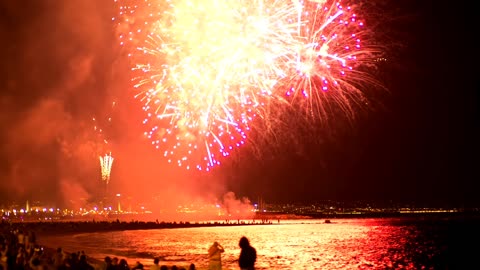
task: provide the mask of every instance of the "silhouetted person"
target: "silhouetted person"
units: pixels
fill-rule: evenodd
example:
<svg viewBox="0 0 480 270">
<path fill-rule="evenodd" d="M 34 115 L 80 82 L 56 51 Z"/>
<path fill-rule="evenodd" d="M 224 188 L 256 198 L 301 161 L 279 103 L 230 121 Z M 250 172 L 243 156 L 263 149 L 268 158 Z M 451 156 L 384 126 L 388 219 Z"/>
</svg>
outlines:
<svg viewBox="0 0 480 270">
<path fill-rule="evenodd" d="M 195 264 L 191 263 L 189 267 L 189 270 L 196 270 Z"/>
<path fill-rule="evenodd" d="M 221 256 L 224 251 L 224 249 L 219 243 L 215 241 L 208 251 L 209 265 L 209 270 L 220 270 L 222 269 Z"/>
<path fill-rule="evenodd" d="M 99 266 L 99 270 L 115 270 L 115 267 L 113 266 L 111 257 L 107 256 L 104 258 L 104 262 Z"/>
<path fill-rule="evenodd" d="M 130 268 L 126 260 L 127 259 L 120 259 L 119 263 L 118 264 L 118 269 L 121 270 L 130 270 Z"/>
<path fill-rule="evenodd" d="M 159 262 L 159 258 L 154 258 L 153 265 L 150 266 L 150 270 L 160 270 Z"/>
<path fill-rule="evenodd" d="M 67 257 L 65 253 L 64 253 L 62 248 L 60 247 L 59 247 L 53 257 L 53 263 L 55 270 L 64 264 L 64 261 Z"/>
<path fill-rule="evenodd" d="M 95 270 L 93 266 L 92 265 L 88 263 L 86 256 L 87 255 L 80 255 L 80 258 L 77 267 L 78 270 Z"/>
<path fill-rule="evenodd" d="M 119 259 L 117 257 L 113 257 L 111 262 L 113 270 L 120 270 L 119 263 Z"/>
<path fill-rule="evenodd" d="M 257 258 L 256 249 L 250 245 L 249 240 L 244 236 L 240 239 L 239 244 L 241 250 L 239 258 L 239 265 L 241 270 L 254 270 L 254 266 Z"/>
</svg>

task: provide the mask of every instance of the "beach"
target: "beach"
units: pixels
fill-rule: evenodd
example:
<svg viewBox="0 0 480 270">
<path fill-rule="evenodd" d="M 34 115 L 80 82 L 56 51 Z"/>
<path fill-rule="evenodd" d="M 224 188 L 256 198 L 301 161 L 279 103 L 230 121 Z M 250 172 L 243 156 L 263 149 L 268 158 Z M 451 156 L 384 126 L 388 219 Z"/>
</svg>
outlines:
<svg viewBox="0 0 480 270">
<path fill-rule="evenodd" d="M 255 269 L 434 269 L 470 269 L 456 266 L 464 263 L 469 264 L 468 250 L 459 242 L 475 238 L 479 219 L 452 216 L 448 217 L 423 217 L 411 218 L 368 218 L 332 219 L 327 224 L 324 219 L 292 220 L 282 220 L 271 224 L 252 226 L 213 226 L 189 228 L 133 230 L 85 233 L 62 236 L 44 236 L 45 243 L 60 244 L 68 250 L 84 250 L 90 257 L 101 260 L 106 256 L 124 258 L 131 265 L 138 261 L 148 267 L 155 257 L 161 258 L 160 264 L 170 267 L 175 266 L 185 267 L 194 262 L 198 269 L 207 269 L 208 265 L 207 251 L 215 240 L 225 248 L 225 252 L 222 256 L 222 270 L 238 269 L 239 239 L 246 235 L 259 253 Z"/>
<path fill-rule="evenodd" d="M 218 241 L 226 249 L 222 257 L 222 270 L 238 269 L 237 261 L 239 253 L 238 240 L 243 236 L 247 236 L 258 251 L 257 269 L 340 269 L 379 269 L 458 269 L 459 264 L 463 266 L 471 266 L 473 256 L 468 255 L 474 250 L 466 249 L 463 241 L 473 243 L 476 238 L 480 219 L 476 216 L 424 216 L 416 217 L 331 219 L 329 223 L 322 219 L 289 220 L 251 224 L 219 222 L 191 224 L 187 223 L 147 222 L 72 222 L 2 223 L 3 229 L 11 236 L 20 229 L 27 233 L 35 229 L 37 241 L 34 248 L 43 248 L 44 263 L 53 269 L 51 259 L 57 248 L 62 247 L 66 253 L 85 254 L 89 263 L 97 269 L 101 269 L 106 256 L 113 258 L 125 259 L 130 267 L 134 267 L 138 260 L 147 269 L 153 262 L 153 258 L 159 258 L 161 265 L 187 268 L 193 262 L 198 269 L 208 269 L 207 249 L 214 241 Z"/>
<path fill-rule="evenodd" d="M 73 257 L 79 258 L 84 255 L 88 263 L 95 269 L 103 269 L 104 263 L 103 258 L 93 257 L 86 253 L 82 249 L 76 250 L 71 250 L 65 249 L 59 242 L 45 244 L 42 240 L 53 236 L 66 238 L 81 234 L 114 232 L 119 231 L 138 231 L 166 229 L 177 229 L 200 228 L 223 227 L 248 226 L 257 225 L 271 225 L 272 222 L 265 220 L 257 221 L 253 220 L 219 221 L 191 222 L 166 222 L 152 221 L 148 222 L 142 221 L 131 221 L 129 222 L 117 220 L 113 221 L 96 221 L 94 219 L 87 221 L 40 221 L 18 222 L 10 222 L 2 221 L 2 234 L 5 239 L 9 239 L 10 249 L 17 249 L 24 246 L 23 251 L 17 251 L 15 257 L 19 257 L 18 253 L 24 253 L 25 261 L 24 263 L 28 265 L 32 263 L 33 258 L 37 257 L 41 258 L 42 263 L 49 269 L 56 269 L 53 262 L 57 252 L 61 248 L 66 258 Z M 143 260 L 142 265 L 146 268 L 153 264 L 153 257 L 149 260 Z M 131 270 L 136 266 L 137 261 L 128 261 Z M 185 268 L 191 264 L 181 266 Z"/>
</svg>

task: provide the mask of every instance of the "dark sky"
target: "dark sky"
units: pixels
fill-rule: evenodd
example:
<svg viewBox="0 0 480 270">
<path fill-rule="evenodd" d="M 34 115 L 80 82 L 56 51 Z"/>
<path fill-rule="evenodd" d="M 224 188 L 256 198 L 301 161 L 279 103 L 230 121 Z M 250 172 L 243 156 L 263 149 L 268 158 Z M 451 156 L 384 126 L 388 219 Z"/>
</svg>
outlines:
<svg viewBox="0 0 480 270">
<path fill-rule="evenodd" d="M 295 121 L 294 130 L 279 127 L 276 140 L 263 141 L 239 150 L 219 168 L 208 174 L 192 174 L 167 165 L 142 138 L 140 105 L 132 97 L 125 56 L 119 48 L 111 18 L 115 11 L 111 1 L 82 0 L 74 1 L 9 0 L 0 2 L 0 56 L 2 60 L 0 67 L 0 201 L 35 199 L 51 202 L 77 201 L 76 197 L 87 197 L 98 191 L 98 154 L 104 147 L 92 129 L 92 116 L 107 127 L 116 158 L 112 172 L 112 188 L 142 197 L 159 192 L 167 200 L 192 197 L 204 198 L 219 197 L 229 191 L 253 201 L 260 197 L 269 202 L 317 201 L 326 199 L 387 201 L 437 205 L 478 205 L 476 183 L 480 178 L 478 169 L 479 102 L 478 58 L 473 8 L 444 1 L 382 1 L 372 10 L 371 19 L 377 20 L 376 35 L 385 46 L 387 62 L 381 65 L 377 75 L 388 91 L 379 91 L 369 95 L 371 105 L 358 113 L 353 121 L 333 115 L 325 122 Z M 114 124 L 106 125 L 105 117 L 113 115 Z M 112 109 L 112 101 L 118 104 Z"/>
</svg>

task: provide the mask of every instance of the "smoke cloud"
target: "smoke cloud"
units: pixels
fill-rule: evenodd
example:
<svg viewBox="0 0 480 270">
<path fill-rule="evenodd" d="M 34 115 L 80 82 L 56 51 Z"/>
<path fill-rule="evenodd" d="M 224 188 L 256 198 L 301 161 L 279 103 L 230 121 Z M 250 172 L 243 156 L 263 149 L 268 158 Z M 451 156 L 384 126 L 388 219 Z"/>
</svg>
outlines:
<svg viewBox="0 0 480 270">
<path fill-rule="evenodd" d="M 134 100 L 127 74 L 129 70 L 125 55 L 117 44 L 114 25 L 111 19 L 115 12 L 110 1 L 84 0 L 62 1 L 33 1 L 22 0 L 0 2 L 0 34 L 6 42 L 0 43 L 0 56 L 4 63 L 0 74 L 0 128 L 4 131 L 0 135 L 1 144 L 0 153 L 0 205 L 14 202 L 21 204 L 29 200 L 31 204 L 38 204 L 76 208 L 93 203 L 104 195 L 104 186 L 100 179 L 99 156 L 111 151 L 114 158 L 108 192 L 119 199 L 124 208 L 135 208 L 143 205 L 155 210 L 171 213 L 173 218 L 179 206 L 194 208 L 203 205 L 223 204 L 233 213 L 244 213 L 248 207 L 248 200 L 235 198 L 234 193 L 227 193 L 225 179 L 186 171 L 170 166 L 145 141 L 141 124 L 142 114 L 138 101 Z M 217 209 L 207 212 L 215 216 Z"/>
</svg>

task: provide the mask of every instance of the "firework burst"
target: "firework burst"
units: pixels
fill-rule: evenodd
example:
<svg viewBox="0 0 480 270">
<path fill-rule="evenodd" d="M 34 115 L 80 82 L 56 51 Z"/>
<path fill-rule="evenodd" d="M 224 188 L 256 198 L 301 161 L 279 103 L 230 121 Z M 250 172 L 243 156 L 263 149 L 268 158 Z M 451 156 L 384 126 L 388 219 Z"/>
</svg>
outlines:
<svg viewBox="0 0 480 270">
<path fill-rule="evenodd" d="M 107 154 L 102 157 L 101 155 L 99 158 L 101 169 L 101 175 L 102 179 L 106 184 L 107 185 L 109 184 L 112 166 L 114 159 L 110 153 Z"/>
<path fill-rule="evenodd" d="M 358 69 L 364 60 L 370 63 L 375 51 L 372 47 L 364 47 L 362 43 L 364 39 L 369 40 L 371 33 L 364 27 L 364 23 L 351 6 L 345 5 L 340 2 L 324 1 L 304 1 L 298 4 L 297 37 L 298 41 L 296 56 L 291 63 L 287 63 L 288 74 L 280 84 L 278 94 L 284 93 L 291 102 L 300 102 L 305 110 L 311 115 L 318 117 L 325 117 L 332 103 L 340 107 L 343 111 L 352 114 L 350 102 L 362 98 L 362 90 L 358 87 L 371 77 L 366 73 L 362 72 Z"/>
<path fill-rule="evenodd" d="M 350 7 L 333 1 L 263 0 L 116 0 L 120 11 L 117 19 L 120 43 L 126 47 L 133 64 L 132 69 L 134 86 L 137 91 L 136 97 L 143 102 L 146 115 L 144 123 L 148 128 L 145 134 L 170 162 L 189 168 L 207 170 L 220 163 L 221 158 L 229 155 L 233 149 L 243 144 L 255 118 L 270 121 L 268 106 L 286 104 L 299 103 L 311 114 L 320 116 L 325 114 L 328 102 L 334 101 L 342 106 L 345 111 L 350 110 L 349 99 L 360 93 L 356 83 L 363 75 L 355 71 L 355 67 L 369 51 L 360 44 L 365 34 L 362 23 Z"/>
</svg>

